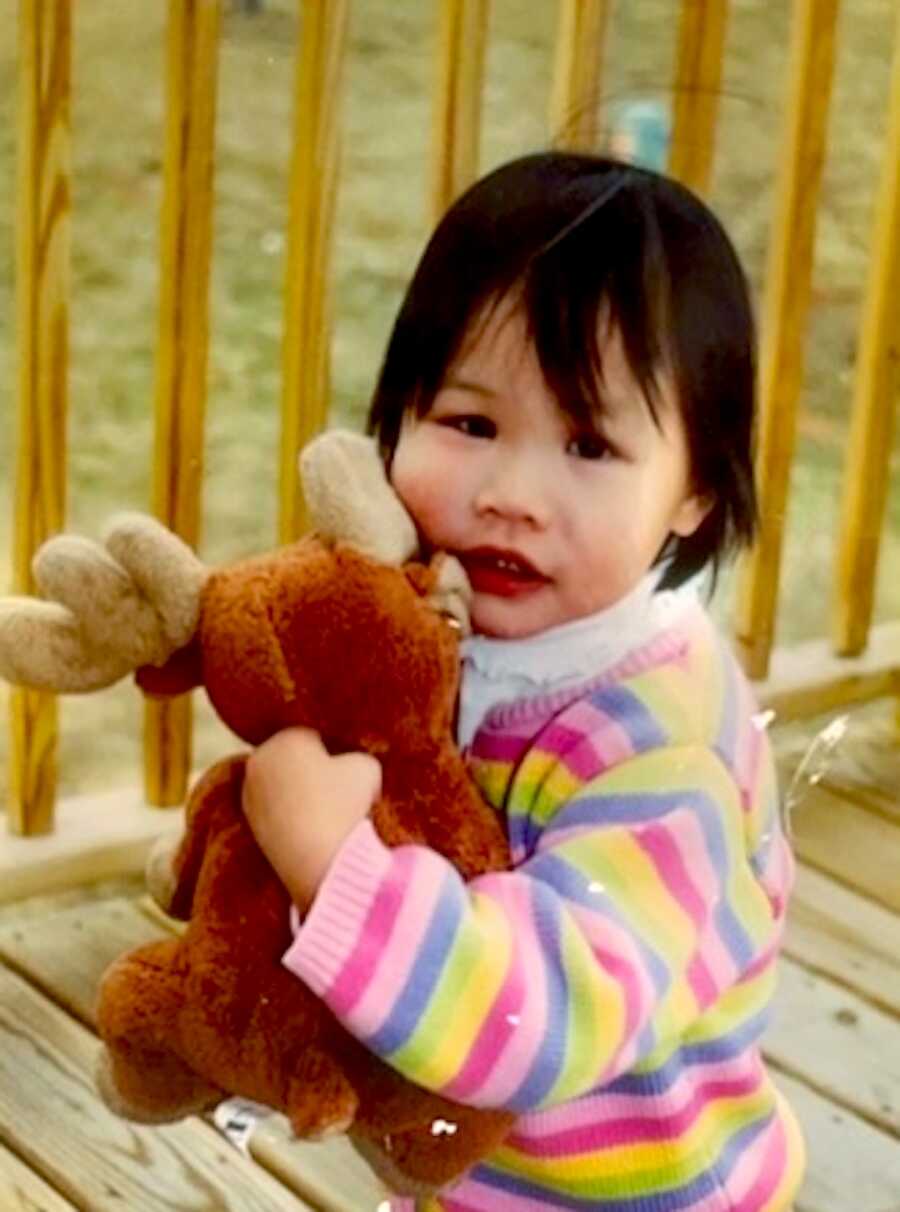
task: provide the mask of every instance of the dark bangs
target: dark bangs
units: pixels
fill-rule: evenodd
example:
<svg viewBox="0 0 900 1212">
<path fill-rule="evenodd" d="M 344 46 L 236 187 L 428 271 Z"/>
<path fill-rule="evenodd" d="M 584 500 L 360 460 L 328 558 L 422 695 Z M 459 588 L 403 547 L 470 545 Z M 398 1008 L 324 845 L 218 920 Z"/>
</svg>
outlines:
<svg viewBox="0 0 900 1212">
<path fill-rule="evenodd" d="M 744 276 L 725 233 L 706 207 L 686 189 L 655 173 L 604 158 L 566 153 L 547 153 L 513 161 L 480 180 L 450 208 L 426 248 L 396 320 L 370 410 L 369 423 L 388 466 L 407 413 L 425 414 L 464 341 L 494 306 L 510 298 L 521 304 L 544 377 L 561 408 L 580 426 L 589 427 L 603 411 L 603 370 L 599 344 L 605 322 L 619 327 L 628 364 L 658 424 L 656 375 L 664 370 L 673 374 L 686 427 L 695 490 L 714 498 L 714 507 L 694 536 L 673 540 L 662 556 L 667 563 L 662 585 L 676 585 L 711 562 L 714 568 L 729 546 L 752 538 L 756 513 L 751 454 L 754 389 L 754 328 Z"/>
<path fill-rule="evenodd" d="M 653 368 L 659 361 L 658 274 L 643 263 L 654 254 L 634 213 L 634 204 L 621 196 L 634 172 L 614 162 L 553 154 L 527 157 L 497 170 L 475 185 L 448 212 L 426 248 L 397 317 L 371 407 L 368 424 L 389 460 L 406 412 L 424 415 L 472 328 L 498 304 L 512 296 L 519 298 L 545 379 L 564 410 L 583 425 L 603 406 L 597 384 L 603 381 L 598 339 L 605 311 L 621 326 L 626 355 L 640 386 L 652 397 Z"/>
<path fill-rule="evenodd" d="M 621 334 L 626 360 L 656 423 L 656 374 L 672 361 L 662 344 L 669 312 L 668 284 L 659 253 L 659 234 L 653 214 L 642 214 L 640 191 L 630 190 L 633 175 L 628 168 L 619 168 L 596 197 L 581 200 L 576 217 L 529 259 L 515 288 L 545 381 L 564 412 L 580 426 L 590 427 L 604 411 L 602 349 L 606 331 L 617 328 Z"/>
</svg>

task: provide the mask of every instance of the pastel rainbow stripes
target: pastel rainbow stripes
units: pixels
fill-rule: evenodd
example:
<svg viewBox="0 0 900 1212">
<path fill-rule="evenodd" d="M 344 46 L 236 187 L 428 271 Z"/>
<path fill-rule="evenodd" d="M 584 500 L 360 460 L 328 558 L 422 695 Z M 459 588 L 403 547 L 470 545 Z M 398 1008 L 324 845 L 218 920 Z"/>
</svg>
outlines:
<svg viewBox="0 0 900 1212">
<path fill-rule="evenodd" d="M 800 1182 L 804 1151 L 793 1116 L 775 1090 L 759 1056 L 794 865 L 781 828 L 771 753 L 748 686 L 725 644 L 700 608 L 616 668 L 566 693 L 495 708 L 481 727 L 470 754 L 473 774 L 492 803 L 506 814 L 515 869 L 464 883 L 443 858 L 423 848 L 386 849 L 366 821 L 355 829 L 340 853 L 284 960 L 364 1043 L 412 1080 L 469 1104 L 513 1109 L 521 1115 L 505 1146 L 450 1190 L 417 1206 L 437 1212 L 534 1212 L 547 1208 L 617 1212 L 780 1212 L 789 1207 Z"/>
</svg>

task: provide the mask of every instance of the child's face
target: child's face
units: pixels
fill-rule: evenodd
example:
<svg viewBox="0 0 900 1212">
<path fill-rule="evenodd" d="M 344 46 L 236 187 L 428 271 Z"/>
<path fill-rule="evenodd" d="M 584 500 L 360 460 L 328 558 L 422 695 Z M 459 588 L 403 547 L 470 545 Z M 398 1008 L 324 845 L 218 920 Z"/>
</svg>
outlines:
<svg viewBox="0 0 900 1212">
<path fill-rule="evenodd" d="M 464 565 L 474 588 L 472 619 L 475 632 L 508 639 L 530 636 L 612 605 L 630 591 L 648 571 L 670 533 L 687 536 L 701 523 L 709 504 L 691 489 L 686 436 L 672 381 L 660 375 L 659 429 L 627 364 L 618 330 L 611 329 L 602 342 L 604 416 L 594 431 L 584 433 L 562 412 L 544 380 L 520 311 L 502 305 L 465 345 L 447 375 L 427 415 L 407 420 L 394 455 L 390 478 L 429 546 L 451 551 Z"/>
</svg>

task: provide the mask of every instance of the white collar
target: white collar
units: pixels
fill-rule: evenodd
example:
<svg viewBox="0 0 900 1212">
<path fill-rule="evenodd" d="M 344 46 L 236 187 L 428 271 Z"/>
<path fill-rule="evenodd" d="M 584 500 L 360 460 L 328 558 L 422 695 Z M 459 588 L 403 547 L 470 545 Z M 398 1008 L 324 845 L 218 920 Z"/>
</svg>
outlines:
<svg viewBox="0 0 900 1212">
<path fill-rule="evenodd" d="M 462 642 L 461 653 L 464 664 L 488 680 L 505 680 L 512 676 L 545 686 L 601 670 L 647 638 L 654 602 L 654 589 L 659 577 L 658 569 L 646 576 L 624 597 L 617 602 L 596 612 L 520 640 L 507 640 L 478 635 L 469 637 Z"/>
<path fill-rule="evenodd" d="M 495 705 L 562 689 L 603 673 L 672 625 L 688 603 L 696 601 L 696 592 L 686 586 L 675 591 L 653 592 L 661 574 L 655 569 L 622 599 L 607 608 L 522 640 L 504 640 L 475 635 L 461 642 L 462 663 L 457 736 L 459 745 L 468 746 L 482 720 Z"/>
</svg>

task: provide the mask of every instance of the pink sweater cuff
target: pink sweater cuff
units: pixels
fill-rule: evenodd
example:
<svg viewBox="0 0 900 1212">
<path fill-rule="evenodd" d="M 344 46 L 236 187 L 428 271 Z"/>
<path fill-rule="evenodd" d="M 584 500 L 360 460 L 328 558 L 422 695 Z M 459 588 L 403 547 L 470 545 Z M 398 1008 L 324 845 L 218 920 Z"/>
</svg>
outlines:
<svg viewBox="0 0 900 1212">
<path fill-rule="evenodd" d="M 348 959 L 365 924 L 381 883 L 391 866 L 391 851 L 381 842 L 370 820 L 366 818 L 348 836 L 328 870 L 305 919 L 296 931 L 294 940 L 281 960 L 289 970 L 304 981 L 317 996 L 323 997 Z"/>
</svg>

